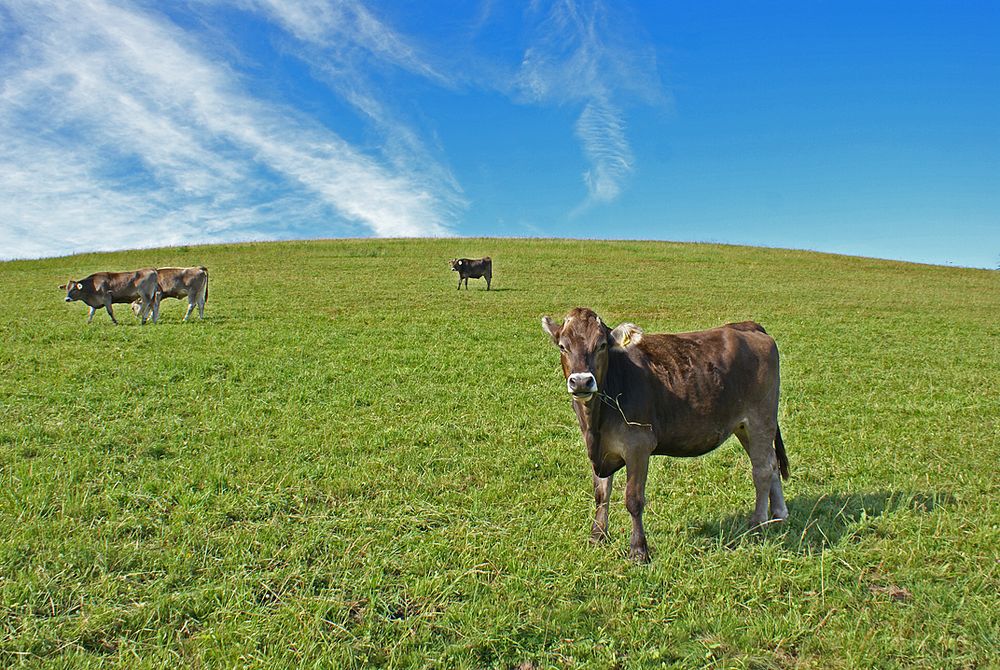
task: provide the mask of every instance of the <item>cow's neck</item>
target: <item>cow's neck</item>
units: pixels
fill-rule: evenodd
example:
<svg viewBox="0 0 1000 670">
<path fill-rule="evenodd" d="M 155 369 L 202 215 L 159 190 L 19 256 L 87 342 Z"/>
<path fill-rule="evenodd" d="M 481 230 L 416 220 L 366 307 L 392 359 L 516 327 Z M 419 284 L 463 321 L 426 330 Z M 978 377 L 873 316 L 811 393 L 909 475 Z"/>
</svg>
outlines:
<svg viewBox="0 0 1000 670">
<path fill-rule="evenodd" d="M 602 457 L 600 449 L 600 438 L 601 402 L 600 397 L 594 396 L 588 403 L 573 402 L 574 407 L 583 437 L 588 450 L 588 455 L 594 466 L 598 467 Z"/>
<path fill-rule="evenodd" d="M 609 355 L 608 365 L 599 394 L 586 404 L 573 402 L 590 459 L 597 468 L 604 459 L 601 447 L 601 435 L 610 425 L 625 419 L 620 406 L 625 403 L 630 381 L 634 382 L 635 366 L 624 352 L 612 351 Z"/>
</svg>

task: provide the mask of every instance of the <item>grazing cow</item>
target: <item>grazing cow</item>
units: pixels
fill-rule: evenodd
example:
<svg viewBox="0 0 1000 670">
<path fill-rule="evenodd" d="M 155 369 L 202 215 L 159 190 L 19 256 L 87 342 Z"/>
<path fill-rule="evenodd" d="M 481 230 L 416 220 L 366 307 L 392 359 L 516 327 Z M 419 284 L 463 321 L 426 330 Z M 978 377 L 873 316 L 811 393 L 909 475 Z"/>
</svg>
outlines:
<svg viewBox="0 0 1000 670">
<path fill-rule="evenodd" d="M 104 307 L 114 323 L 118 323 L 113 314 L 112 303 L 130 303 L 137 300 L 140 304 L 139 316 L 144 325 L 154 305 L 157 286 L 157 273 L 155 269 L 143 269 L 132 272 L 98 272 L 80 280 L 70 280 L 58 288 L 66 290 L 65 302 L 81 300 L 90 307 L 88 323 L 90 323 L 97 309 Z"/>
<path fill-rule="evenodd" d="M 199 311 L 199 318 L 203 319 L 204 307 L 208 297 L 208 271 L 204 266 L 183 268 L 157 268 L 157 292 L 153 307 L 153 318 L 154 324 L 158 319 L 160 303 L 163 298 L 188 298 L 188 308 L 183 320 L 186 321 L 196 307 Z M 140 301 L 136 301 L 132 305 L 133 312 L 138 316 L 142 308 Z"/>
<path fill-rule="evenodd" d="M 543 327 L 560 350 L 562 367 L 592 466 L 596 508 L 591 538 L 595 543 L 607 539 L 608 509 L 614 473 L 625 465 L 627 473 L 625 504 L 632 518 L 630 559 L 648 562 L 648 549 L 642 521 L 649 456 L 654 455 L 693 457 L 708 453 L 735 433 L 750 457 L 757 502 L 749 523 L 753 528 L 767 522 L 769 505 L 772 519 L 785 520 L 787 513 L 779 475 L 788 478 L 788 461 L 778 426 L 779 362 L 776 344 L 760 325 L 748 321 L 697 332 L 674 334 L 646 334 L 634 324 L 624 323 L 611 330 L 591 309 L 576 308 L 558 325 L 547 316 L 542 319 Z"/>
<path fill-rule="evenodd" d="M 459 275 L 458 289 L 461 289 L 463 278 L 468 291 L 468 278 L 481 278 L 485 277 L 487 285 L 487 290 L 490 290 L 492 274 L 492 262 L 491 258 L 487 256 L 480 259 L 473 259 L 463 258 L 450 260 L 452 271 L 457 271 Z"/>
</svg>

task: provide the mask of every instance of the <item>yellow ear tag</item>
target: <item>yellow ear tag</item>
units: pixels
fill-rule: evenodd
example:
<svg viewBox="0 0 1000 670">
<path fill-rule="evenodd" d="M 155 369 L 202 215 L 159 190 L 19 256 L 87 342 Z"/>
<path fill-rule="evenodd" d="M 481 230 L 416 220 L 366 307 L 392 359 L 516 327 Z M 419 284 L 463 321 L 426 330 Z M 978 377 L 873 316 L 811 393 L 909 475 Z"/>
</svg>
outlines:
<svg viewBox="0 0 1000 670">
<path fill-rule="evenodd" d="M 631 340 L 631 335 L 630 331 L 626 330 L 623 334 L 620 344 L 623 348 L 628 346 Z"/>
</svg>

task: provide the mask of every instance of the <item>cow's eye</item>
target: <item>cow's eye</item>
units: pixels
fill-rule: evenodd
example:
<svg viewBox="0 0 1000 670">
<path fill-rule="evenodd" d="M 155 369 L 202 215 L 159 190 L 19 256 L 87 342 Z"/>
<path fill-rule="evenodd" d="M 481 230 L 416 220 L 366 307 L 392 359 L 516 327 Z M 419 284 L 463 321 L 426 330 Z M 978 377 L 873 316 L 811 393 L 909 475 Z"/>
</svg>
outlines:
<svg viewBox="0 0 1000 670">
<path fill-rule="evenodd" d="M 564 344 L 560 343 L 559 346 L 560 351 L 564 353 L 568 353 L 568 349 Z"/>
<path fill-rule="evenodd" d="M 602 351 L 606 349 L 607 348 L 607 344 L 606 342 L 602 342 L 597 346 L 597 351 Z"/>
</svg>

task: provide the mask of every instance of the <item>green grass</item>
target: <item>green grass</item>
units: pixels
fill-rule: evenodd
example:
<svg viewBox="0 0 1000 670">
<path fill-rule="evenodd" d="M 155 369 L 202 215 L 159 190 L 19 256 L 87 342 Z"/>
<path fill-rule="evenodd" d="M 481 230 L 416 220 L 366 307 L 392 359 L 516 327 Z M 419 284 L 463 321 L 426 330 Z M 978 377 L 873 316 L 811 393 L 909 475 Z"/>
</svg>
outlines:
<svg viewBox="0 0 1000 670">
<path fill-rule="evenodd" d="M 661 243 L 486 240 L 392 241 L 358 240 L 159 249 L 0 264 L 0 667 L 238 667 L 949 668 L 997 668 L 1000 423 L 1000 273 L 775 250 Z M 777 339 L 782 358 L 781 426 L 793 470 L 786 492 L 791 518 L 759 535 L 744 532 L 753 497 L 748 461 L 735 439 L 699 460 L 653 459 L 645 522 L 653 559 L 648 567 L 627 562 L 629 524 L 618 480 L 612 505 L 610 546 L 588 544 L 592 505 L 588 463 L 553 349 L 538 319 L 590 305 L 612 324 L 629 319 L 649 331 L 682 331 L 755 318 Z M 203 264 L 209 267 L 211 287 L 205 322 L 181 323 L 181 303 L 165 302 L 160 325 L 141 327 L 122 305 L 118 328 L 102 313 L 87 327 L 85 306 L 64 303 L 57 284 L 102 269 Z M 486 254 L 494 257 L 494 292 L 480 280 L 458 293 L 448 258 Z"/>
</svg>

